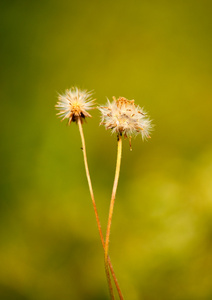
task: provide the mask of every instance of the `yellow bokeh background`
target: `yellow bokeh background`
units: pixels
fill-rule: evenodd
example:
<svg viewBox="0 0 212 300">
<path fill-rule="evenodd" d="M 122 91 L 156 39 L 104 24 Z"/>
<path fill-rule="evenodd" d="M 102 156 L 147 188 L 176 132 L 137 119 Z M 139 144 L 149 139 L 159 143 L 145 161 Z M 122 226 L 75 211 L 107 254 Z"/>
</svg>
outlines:
<svg viewBox="0 0 212 300">
<path fill-rule="evenodd" d="M 125 298 L 131 300 L 212 300 L 212 58 L 212 36 L 211 1 L 166 1 L 135 1 L 73 1 L 63 0 L 23 1 L 2 1 L 0 6 L 1 40 L 1 143 L 0 256 L 0 300 L 107 300 L 109 296 L 104 269 L 104 256 L 98 233 L 84 170 L 79 132 L 76 125 L 67 126 L 56 118 L 55 104 L 58 94 L 75 85 L 82 89 L 93 90 L 98 104 L 104 104 L 107 98 L 123 96 L 132 99 L 149 113 L 155 125 L 151 140 L 145 142 L 139 137 L 132 141 L 133 151 L 129 151 L 129 141 L 124 141 L 122 165 L 113 218 L 110 241 L 110 256 Z M 102 227 L 105 233 L 116 158 L 116 137 L 99 125 L 100 117 L 98 110 L 94 110 L 91 118 L 83 125 L 86 141 L 89 166 Z"/>
</svg>

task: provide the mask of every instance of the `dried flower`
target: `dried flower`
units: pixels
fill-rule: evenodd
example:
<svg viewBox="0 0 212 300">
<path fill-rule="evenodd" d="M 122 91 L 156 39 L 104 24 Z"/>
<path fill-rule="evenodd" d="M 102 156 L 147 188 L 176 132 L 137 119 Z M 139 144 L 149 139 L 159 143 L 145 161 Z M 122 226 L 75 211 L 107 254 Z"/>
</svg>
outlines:
<svg viewBox="0 0 212 300">
<path fill-rule="evenodd" d="M 91 117 L 91 115 L 86 111 L 93 108 L 94 101 L 91 97 L 92 93 L 85 90 L 81 90 L 76 87 L 74 87 L 66 91 L 64 95 L 59 95 L 57 104 L 55 105 L 56 109 L 60 111 L 57 115 L 61 116 L 62 117 L 62 121 L 67 118 L 68 120 L 68 125 L 70 125 L 72 121 L 76 123 L 79 117 L 82 121 L 86 117 Z"/>
<path fill-rule="evenodd" d="M 102 114 L 102 119 L 100 124 L 105 126 L 107 130 L 108 129 L 112 129 L 112 133 L 116 133 L 122 135 L 131 139 L 131 136 L 140 133 L 143 139 L 150 138 L 149 134 L 151 130 L 151 120 L 147 116 L 143 109 L 138 106 L 134 104 L 134 100 L 128 100 L 124 97 L 120 97 L 116 100 L 114 96 L 112 104 L 109 99 L 106 107 L 98 107 Z"/>
</svg>

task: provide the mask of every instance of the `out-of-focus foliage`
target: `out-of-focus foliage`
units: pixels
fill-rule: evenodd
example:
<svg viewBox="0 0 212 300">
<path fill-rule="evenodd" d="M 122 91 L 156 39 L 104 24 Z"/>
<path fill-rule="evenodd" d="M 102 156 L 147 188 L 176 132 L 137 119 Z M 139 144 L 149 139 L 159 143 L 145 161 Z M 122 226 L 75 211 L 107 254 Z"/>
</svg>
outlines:
<svg viewBox="0 0 212 300">
<path fill-rule="evenodd" d="M 76 124 L 69 127 L 57 120 L 54 107 L 57 95 L 73 85 L 90 90 L 94 89 L 98 104 L 106 103 L 106 97 L 121 96 L 132 99 L 145 108 L 154 120 L 155 129 L 151 140 L 145 143 L 138 137 L 132 142 L 133 152 L 129 151 L 128 141 L 124 142 L 123 158 L 110 240 L 110 255 L 126 300 L 212 300 L 212 134 L 212 36 L 211 1 L 167 1 L 73 1 L 63 0 L 13 1 L 7 0 L 0 3 L 1 59 L 1 79 L 0 83 L 1 105 L 1 173 L 0 228 L 0 299 L 5 300 L 90 300 L 108 300 L 108 294 L 103 261 L 103 252 L 100 242 L 83 166 L 80 138 Z M 93 117 L 84 126 L 91 175 L 102 227 L 105 232 L 116 157 L 116 138 L 99 125 L 99 111 L 92 111 Z"/>
</svg>

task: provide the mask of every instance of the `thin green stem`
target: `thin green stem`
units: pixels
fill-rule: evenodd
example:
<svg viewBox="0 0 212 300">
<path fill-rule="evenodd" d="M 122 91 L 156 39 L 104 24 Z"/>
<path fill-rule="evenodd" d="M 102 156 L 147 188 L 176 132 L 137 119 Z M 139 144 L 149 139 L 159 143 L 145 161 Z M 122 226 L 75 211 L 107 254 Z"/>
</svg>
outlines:
<svg viewBox="0 0 212 300">
<path fill-rule="evenodd" d="M 122 153 L 122 138 L 120 134 L 118 136 L 117 155 L 117 159 L 116 166 L 115 175 L 112 193 L 109 211 L 108 221 L 106 234 L 105 245 L 104 250 L 105 248 L 105 268 L 108 281 L 108 283 L 110 291 L 111 291 L 111 285 L 112 287 L 109 271 L 108 255 L 109 247 L 109 241 L 111 225 L 113 212 L 114 207 L 115 199 L 118 183 L 119 176 L 120 172 L 121 159 Z M 113 299 L 112 296 L 111 294 L 111 298 Z"/>
<path fill-rule="evenodd" d="M 92 185 L 89 171 L 86 152 L 85 140 L 82 126 L 82 122 L 80 118 L 78 118 L 78 125 L 80 133 L 82 144 L 82 148 L 84 160 L 85 169 L 88 183 L 90 193 L 94 210 L 96 218 L 98 228 L 102 245 L 104 250 L 105 250 L 105 244 L 102 231 L 98 213 L 95 201 Z M 114 282 L 119 295 L 120 300 L 122 300 L 124 299 L 121 292 L 117 279 L 115 275 L 114 269 L 113 269 L 111 261 L 109 257 L 108 258 L 108 262 L 112 276 L 113 276 Z"/>
</svg>

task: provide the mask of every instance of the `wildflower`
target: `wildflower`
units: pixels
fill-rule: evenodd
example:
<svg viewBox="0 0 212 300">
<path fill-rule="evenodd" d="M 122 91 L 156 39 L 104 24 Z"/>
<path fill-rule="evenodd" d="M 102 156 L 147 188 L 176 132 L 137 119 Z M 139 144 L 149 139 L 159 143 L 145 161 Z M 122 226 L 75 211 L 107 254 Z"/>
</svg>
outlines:
<svg viewBox="0 0 212 300">
<path fill-rule="evenodd" d="M 81 121 L 87 117 L 91 117 L 91 115 L 86 111 L 93 108 L 94 100 L 91 99 L 91 97 L 92 93 L 85 90 L 81 90 L 76 87 L 74 89 L 74 87 L 66 91 L 65 94 L 61 95 L 59 93 L 58 101 L 56 105 L 55 104 L 56 109 L 60 111 L 57 115 L 61 116 L 62 118 L 62 122 L 64 119 L 68 119 L 68 125 L 70 125 L 72 121 L 76 123 L 80 117 Z"/>
<path fill-rule="evenodd" d="M 134 100 L 128 100 L 124 97 L 120 97 L 116 100 L 115 96 L 112 103 L 108 100 L 107 106 L 98 107 L 102 114 L 102 119 L 100 125 L 104 125 L 106 129 L 111 129 L 112 133 L 116 133 L 119 135 L 123 135 L 131 140 L 131 135 L 136 135 L 140 133 L 143 139 L 150 138 L 149 134 L 151 130 L 151 120 L 147 116 L 143 109 L 138 106 L 134 104 Z"/>
</svg>

